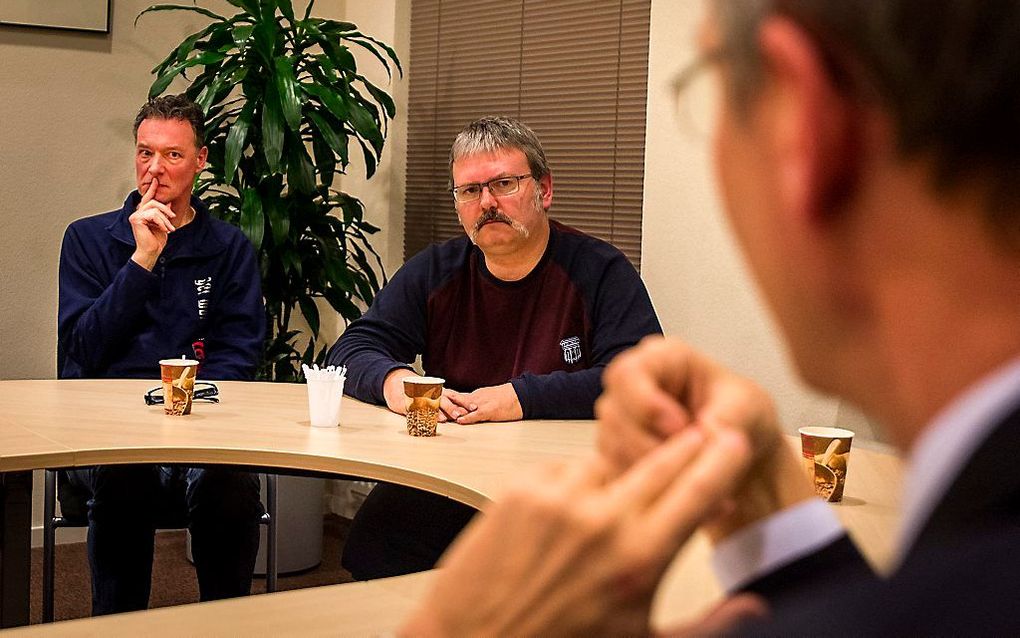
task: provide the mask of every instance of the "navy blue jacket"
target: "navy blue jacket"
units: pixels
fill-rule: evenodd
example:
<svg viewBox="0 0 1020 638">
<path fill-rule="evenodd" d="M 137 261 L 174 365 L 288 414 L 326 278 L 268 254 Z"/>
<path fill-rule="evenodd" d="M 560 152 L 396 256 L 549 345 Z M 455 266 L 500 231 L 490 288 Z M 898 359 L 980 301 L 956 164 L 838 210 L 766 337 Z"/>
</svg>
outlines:
<svg viewBox="0 0 1020 638">
<path fill-rule="evenodd" d="M 383 381 L 390 370 L 407 366 L 420 353 L 425 373 L 445 378 L 447 388 L 464 391 L 511 382 L 526 418 L 592 418 L 595 400 L 601 392 L 601 372 L 615 355 L 661 329 L 647 292 L 636 270 L 619 250 L 605 242 L 551 220 L 549 244 L 539 264 L 522 280 L 510 282 L 500 280 L 487 271 L 482 252 L 464 236 L 427 248 L 407 262 L 377 296 L 367 313 L 349 326 L 328 354 L 329 363 L 349 366 L 345 392 L 364 401 L 384 404 Z"/>
<path fill-rule="evenodd" d="M 265 318 L 258 265 L 252 245 L 236 227 L 211 217 L 205 205 L 195 196 L 190 201 L 197 214 L 193 221 L 169 235 L 166 247 L 151 273 L 131 260 L 135 243 L 128 219 L 141 199 L 137 191 L 129 194 L 122 209 L 74 221 L 65 232 L 60 255 L 58 329 L 58 378 L 159 378 L 159 359 L 198 356 L 201 360 L 200 379 L 244 380 L 253 378 L 264 337 Z"/>
</svg>

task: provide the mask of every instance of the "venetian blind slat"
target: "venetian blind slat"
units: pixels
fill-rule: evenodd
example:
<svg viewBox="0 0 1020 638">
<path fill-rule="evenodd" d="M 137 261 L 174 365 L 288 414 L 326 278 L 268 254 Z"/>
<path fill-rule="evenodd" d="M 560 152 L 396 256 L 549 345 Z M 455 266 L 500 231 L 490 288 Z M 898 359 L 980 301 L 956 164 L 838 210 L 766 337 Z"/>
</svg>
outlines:
<svg viewBox="0 0 1020 638">
<path fill-rule="evenodd" d="M 517 116 L 534 129 L 544 144 L 554 174 L 555 194 L 550 216 L 613 243 L 638 267 L 640 260 L 648 32 L 651 0 L 413 0 L 410 45 L 405 259 L 429 244 L 462 234 L 448 188 L 448 152 L 455 134 L 469 121 L 490 113 Z"/>
</svg>

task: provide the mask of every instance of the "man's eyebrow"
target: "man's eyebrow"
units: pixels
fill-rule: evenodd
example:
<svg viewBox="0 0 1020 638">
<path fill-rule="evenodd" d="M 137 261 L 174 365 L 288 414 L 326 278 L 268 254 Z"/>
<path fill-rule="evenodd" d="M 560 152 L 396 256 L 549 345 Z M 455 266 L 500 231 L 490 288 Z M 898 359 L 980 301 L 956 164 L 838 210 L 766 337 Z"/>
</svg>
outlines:
<svg viewBox="0 0 1020 638">
<path fill-rule="evenodd" d="M 164 152 L 169 151 L 181 151 L 186 147 L 184 146 L 173 145 L 160 148 L 155 147 L 144 142 L 140 141 L 136 143 L 136 149 L 159 150 Z"/>
</svg>

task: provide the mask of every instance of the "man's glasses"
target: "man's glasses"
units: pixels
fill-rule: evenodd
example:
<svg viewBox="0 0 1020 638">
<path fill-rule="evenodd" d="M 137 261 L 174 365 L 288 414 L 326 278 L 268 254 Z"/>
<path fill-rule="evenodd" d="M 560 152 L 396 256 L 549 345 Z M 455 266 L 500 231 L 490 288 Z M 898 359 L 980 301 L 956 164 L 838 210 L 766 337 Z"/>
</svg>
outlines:
<svg viewBox="0 0 1020 638">
<path fill-rule="evenodd" d="M 218 388 L 213 382 L 196 382 L 193 394 L 193 400 L 202 400 L 214 403 L 218 403 Z M 147 391 L 143 398 L 147 406 L 164 404 L 163 388 L 160 386 Z"/>
<path fill-rule="evenodd" d="M 484 188 L 488 188 L 492 196 L 504 196 L 514 194 L 519 190 L 520 180 L 534 177 L 528 174 L 513 176 L 506 176 L 497 178 L 484 183 L 472 183 L 454 187 L 450 189 L 453 193 L 455 201 L 459 203 L 466 203 L 475 201 L 479 199 Z"/>
<path fill-rule="evenodd" d="M 692 137 L 692 141 L 708 140 L 716 129 L 716 122 L 722 99 L 722 89 L 720 79 L 707 71 L 725 56 L 724 50 L 717 48 L 703 53 L 682 68 L 673 81 L 673 91 L 676 97 L 674 114 L 681 131 Z"/>
</svg>

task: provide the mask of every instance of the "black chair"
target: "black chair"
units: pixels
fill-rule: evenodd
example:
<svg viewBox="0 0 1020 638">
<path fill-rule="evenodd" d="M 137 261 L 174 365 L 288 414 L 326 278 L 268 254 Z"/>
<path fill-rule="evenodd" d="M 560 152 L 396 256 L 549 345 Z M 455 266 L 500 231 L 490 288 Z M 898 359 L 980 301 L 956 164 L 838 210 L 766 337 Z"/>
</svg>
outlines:
<svg viewBox="0 0 1020 638">
<path fill-rule="evenodd" d="M 57 528 L 66 527 L 88 527 L 86 496 L 81 494 L 74 495 L 66 493 L 75 489 L 68 481 L 57 480 L 60 470 L 46 469 L 45 474 L 43 547 L 42 598 L 42 622 L 53 622 L 54 609 L 55 533 Z M 277 564 L 277 476 L 273 474 L 265 474 L 266 484 L 266 511 L 259 523 L 267 526 L 266 566 L 266 592 L 276 592 L 278 571 Z M 62 498 L 62 515 L 56 515 L 56 505 L 58 489 L 71 498 Z M 172 525 L 163 528 L 183 527 L 183 525 Z M 81 503 L 80 509 L 72 506 Z"/>
</svg>

